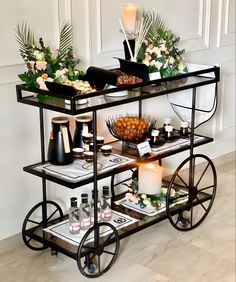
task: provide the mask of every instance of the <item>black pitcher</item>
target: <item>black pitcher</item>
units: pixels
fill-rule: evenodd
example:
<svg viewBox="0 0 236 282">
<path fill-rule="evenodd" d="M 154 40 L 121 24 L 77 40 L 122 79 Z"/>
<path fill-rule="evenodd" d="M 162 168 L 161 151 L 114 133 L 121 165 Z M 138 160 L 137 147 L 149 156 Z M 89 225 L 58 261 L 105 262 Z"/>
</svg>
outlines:
<svg viewBox="0 0 236 282">
<path fill-rule="evenodd" d="M 59 165 L 65 165 L 70 163 L 73 161 L 72 146 L 72 140 L 71 135 L 69 129 L 69 119 L 66 117 L 55 117 L 53 118 L 52 119 L 52 131 L 50 137 L 48 152 L 48 159 L 52 164 Z"/>
</svg>

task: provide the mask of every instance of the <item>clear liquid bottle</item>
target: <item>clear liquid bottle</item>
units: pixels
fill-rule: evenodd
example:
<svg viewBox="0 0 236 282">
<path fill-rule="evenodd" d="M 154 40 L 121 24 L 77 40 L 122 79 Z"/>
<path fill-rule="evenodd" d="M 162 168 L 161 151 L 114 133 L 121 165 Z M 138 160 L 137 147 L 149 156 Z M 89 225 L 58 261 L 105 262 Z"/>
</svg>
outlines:
<svg viewBox="0 0 236 282">
<path fill-rule="evenodd" d="M 111 204 L 111 199 L 109 195 L 109 187 L 107 186 L 103 186 L 103 191 L 101 207 L 102 218 L 106 221 L 110 220 L 112 215 Z"/>
<path fill-rule="evenodd" d="M 88 202 L 88 194 L 84 193 L 85 194 L 81 194 L 80 214 L 81 218 L 81 229 L 83 230 L 88 230 L 91 224 L 91 215 L 90 206 Z"/>
<path fill-rule="evenodd" d="M 70 200 L 71 204 L 70 203 L 69 214 L 69 232 L 74 235 L 79 233 L 80 231 L 81 224 L 80 223 L 80 213 L 79 209 L 77 205 L 77 199 L 76 197 L 72 197 Z"/>
<path fill-rule="evenodd" d="M 94 211 L 95 207 L 94 194 L 94 190 L 92 190 L 91 208 L 91 223 L 94 223 Z M 101 203 L 97 198 L 97 222 L 100 222 L 101 220 Z"/>
</svg>

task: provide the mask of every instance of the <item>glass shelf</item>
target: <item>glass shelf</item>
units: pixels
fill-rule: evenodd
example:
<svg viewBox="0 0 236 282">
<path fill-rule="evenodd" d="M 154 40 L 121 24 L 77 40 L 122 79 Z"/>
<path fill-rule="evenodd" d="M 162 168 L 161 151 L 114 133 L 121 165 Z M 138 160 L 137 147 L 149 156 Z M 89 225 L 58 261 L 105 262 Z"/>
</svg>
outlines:
<svg viewBox="0 0 236 282">
<path fill-rule="evenodd" d="M 48 91 L 37 89 L 31 89 L 27 88 L 23 85 L 18 85 L 16 86 L 18 102 L 55 111 L 73 115 L 81 113 L 90 112 L 94 110 L 98 110 L 142 100 L 160 96 L 175 92 L 202 86 L 215 83 L 219 81 L 219 67 L 214 67 L 212 68 L 206 69 L 199 71 L 190 72 L 186 74 L 182 74 L 177 76 L 160 79 L 122 87 L 116 87 L 91 93 L 79 95 L 80 96 L 68 96 Z M 127 91 L 127 95 L 119 97 L 111 97 L 106 94 L 124 92 L 122 91 Z M 80 105 L 77 105 L 77 101 L 87 98 L 88 103 Z M 203 76 L 206 74 L 211 74 L 214 73 L 214 76 Z M 70 104 L 66 104 L 65 100 L 70 101 Z M 39 97 L 38 94 L 44 94 Z"/>
<path fill-rule="evenodd" d="M 164 144 L 163 149 L 159 148 L 159 150 L 150 154 L 150 156 L 140 159 L 126 153 L 122 152 L 122 142 L 118 141 L 110 143 L 113 148 L 113 153 L 119 155 L 124 158 L 127 158 L 127 161 L 116 166 L 111 166 L 111 168 L 103 171 L 98 172 L 98 180 L 117 174 L 135 167 L 137 166 L 137 162 L 149 162 L 159 160 L 189 149 L 190 147 L 190 140 L 185 138 L 184 139 L 180 138 L 179 140 L 183 142 L 171 143 L 170 142 L 169 147 Z M 50 170 L 42 169 L 46 166 L 50 165 L 48 162 L 44 163 L 40 162 L 29 166 L 24 167 L 24 171 L 59 184 L 71 189 L 74 189 L 81 186 L 85 185 L 94 181 L 93 173 L 91 171 L 86 177 L 80 178 L 73 180 L 69 180 L 68 177 L 64 177 L 60 174 L 50 173 Z M 194 147 L 209 143 L 213 141 L 213 138 L 207 137 L 205 136 L 195 135 L 194 142 Z"/>
</svg>

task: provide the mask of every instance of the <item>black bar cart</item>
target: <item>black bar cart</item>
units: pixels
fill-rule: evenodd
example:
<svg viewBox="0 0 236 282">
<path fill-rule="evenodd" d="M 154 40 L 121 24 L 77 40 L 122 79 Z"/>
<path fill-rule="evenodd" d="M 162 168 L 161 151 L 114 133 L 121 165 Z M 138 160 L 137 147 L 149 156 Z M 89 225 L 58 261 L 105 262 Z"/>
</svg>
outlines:
<svg viewBox="0 0 236 282">
<path fill-rule="evenodd" d="M 39 114 L 41 145 L 41 162 L 22 168 L 27 172 L 41 178 L 42 182 L 42 200 L 29 211 L 25 218 L 22 228 L 22 235 L 25 245 L 36 252 L 50 247 L 55 253 L 60 252 L 76 260 L 80 271 L 85 277 L 94 278 L 100 276 L 109 270 L 117 258 L 121 239 L 168 218 L 171 224 L 177 229 L 183 231 L 191 230 L 199 225 L 205 219 L 211 208 L 216 194 L 217 179 L 215 167 L 210 158 L 202 154 L 194 154 L 194 148 L 212 142 L 213 138 L 195 134 L 195 117 L 198 110 L 196 104 L 198 88 L 207 85 L 218 85 L 220 71 L 219 67 L 209 67 L 176 76 L 149 81 L 123 87 L 116 87 L 78 96 L 69 96 L 57 92 L 26 88 L 25 85 L 16 85 L 18 102 L 39 108 Z M 160 96 L 173 94 L 186 90 L 190 90 L 191 100 L 191 105 L 186 107 L 191 111 L 191 124 L 188 142 L 168 150 L 159 151 L 158 154 L 151 154 L 142 161 L 149 162 L 160 161 L 165 158 L 184 151 L 189 151 L 189 157 L 179 165 L 168 182 L 166 197 L 166 208 L 155 216 L 141 216 L 131 225 L 118 229 L 108 222 L 97 222 L 97 209 L 95 205 L 94 216 L 94 225 L 87 231 L 78 245 L 70 244 L 61 237 L 53 235 L 44 229 L 62 222 L 69 217 L 63 214 L 61 207 L 55 202 L 47 199 L 47 180 L 56 183 L 70 189 L 76 189 L 93 182 L 95 204 L 98 198 L 98 181 L 105 178 L 110 178 L 111 184 L 113 209 L 125 214 L 129 209 L 119 206 L 115 203 L 120 197 L 115 191 L 118 183 L 114 183 L 117 174 L 134 169 L 138 166 L 135 158 L 130 162 L 118 165 L 114 169 L 98 172 L 97 163 L 97 141 L 96 137 L 97 131 L 97 112 L 101 110 L 130 103 L 137 102 L 137 112 L 140 117 L 143 113 L 142 101 Z M 44 113 L 44 108 L 73 116 L 84 113 L 92 112 L 93 122 L 94 163 L 92 175 L 84 179 L 73 182 L 50 173 L 42 168 L 49 163 L 45 158 Z M 174 205 L 171 196 L 173 186 L 178 187 L 184 192 L 184 196 L 180 194 L 176 200 L 187 199 Z M 106 94 L 119 92 L 128 90 L 128 95 L 117 99 L 106 99 Z M 111 144 L 116 150 L 117 155 L 124 155 L 121 149 L 120 142 L 115 141 Z M 201 172 L 196 172 L 196 164 L 202 161 L 206 164 Z M 209 183 L 204 188 L 200 185 L 207 171 Z M 89 103 L 80 106 L 76 103 L 81 99 L 88 99 Z M 38 98 L 39 94 L 45 96 L 43 100 Z M 65 104 L 65 100 L 69 100 L 71 104 Z M 102 236 L 103 231 L 107 231 L 106 235 Z"/>
</svg>

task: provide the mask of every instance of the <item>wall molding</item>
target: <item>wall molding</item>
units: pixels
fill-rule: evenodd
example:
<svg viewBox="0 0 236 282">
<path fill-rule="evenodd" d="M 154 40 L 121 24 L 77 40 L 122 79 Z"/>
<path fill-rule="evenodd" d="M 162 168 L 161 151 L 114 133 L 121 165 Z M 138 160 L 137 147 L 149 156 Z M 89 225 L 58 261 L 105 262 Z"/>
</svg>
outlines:
<svg viewBox="0 0 236 282">
<path fill-rule="evenodd" d="M 217 35 L 217 48 L 219 48 L 225 46 L 234 45 L 235 43 L 235 31 L 230 31 L 229 29 L 230 15 L 231 8 L 230 10 L 230 3 L 236 0 L 219 0 L 218 15 Z"/>
</svg>

